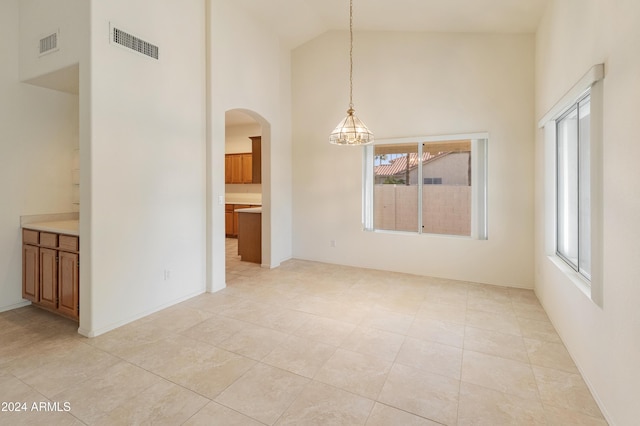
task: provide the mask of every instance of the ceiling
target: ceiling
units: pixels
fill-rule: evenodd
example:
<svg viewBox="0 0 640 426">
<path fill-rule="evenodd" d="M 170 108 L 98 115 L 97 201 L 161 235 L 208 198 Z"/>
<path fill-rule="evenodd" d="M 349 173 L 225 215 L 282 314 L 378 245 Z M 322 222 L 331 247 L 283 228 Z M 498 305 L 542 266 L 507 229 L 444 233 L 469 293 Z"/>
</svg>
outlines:
<svg viewBox="0 0 640 426">
<path fill-rule="evenodd" d="M 354 31 L 416 31 L 482 33 L 534 33 L 549 0 L 354 0 Z M 293 48 L 310 40 L 329 30 L 347 30 L 349 23 L 349 0 L 233 0 L 248 13 L 274 30 L 288 47 Z"/>
</svg>

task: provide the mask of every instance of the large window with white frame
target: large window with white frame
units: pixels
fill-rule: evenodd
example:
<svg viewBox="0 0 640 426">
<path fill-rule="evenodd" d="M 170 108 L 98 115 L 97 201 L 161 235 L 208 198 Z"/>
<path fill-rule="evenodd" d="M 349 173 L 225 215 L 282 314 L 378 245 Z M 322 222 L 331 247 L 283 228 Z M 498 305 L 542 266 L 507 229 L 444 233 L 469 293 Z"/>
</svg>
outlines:
<svg viewBox="0 0 640 426">
<path fill-rule="evenodd" d="M 487 134 L 470 134 L 444 137 L 427 137 L 380 140 L 365 149 L 363 220 L 365 229 L 372 231 L 385 231 L 462 236 L 483 239 L 487 238 L 486 198 L 487 194 Z"/>
<path fill-rule="evenodd" d="M 588 91 L 560 117 L 556 121 L 556 254 L 587 280 L 591 280 L 591 212 L 590 141 L 590 92 Z"/>
</svg>

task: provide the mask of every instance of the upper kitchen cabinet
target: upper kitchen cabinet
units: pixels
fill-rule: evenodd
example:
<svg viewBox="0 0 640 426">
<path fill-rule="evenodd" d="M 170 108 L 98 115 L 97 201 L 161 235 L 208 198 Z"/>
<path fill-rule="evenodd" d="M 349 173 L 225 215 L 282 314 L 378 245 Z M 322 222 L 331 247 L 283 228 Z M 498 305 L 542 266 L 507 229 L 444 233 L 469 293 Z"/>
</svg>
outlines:
<svg viewBox="0 0 640 426">
<path fill-rule="evenodd" d="M 252 142 L 252 183 L 261 183 L 261 136 L 255 136 L 250 138 Z"/>
<path fill-rule="evenodd" d="M 20 5 L 19 16 L 20 24 L 20 64 L 19 71 L 20 81 L 68 93 L 78 94 L 79 80 L 79 64 L 83 63 L 88 57 L 89 47 L 89 3 L 85 0 L 21 0 Z"/>
<path fill-rule="evenodd" d="M 261 136 L 250 137 L 252 144 L 252 153 L 225 154 L 225 184 L 242 184 L 261 183 Z"/>
</svg>

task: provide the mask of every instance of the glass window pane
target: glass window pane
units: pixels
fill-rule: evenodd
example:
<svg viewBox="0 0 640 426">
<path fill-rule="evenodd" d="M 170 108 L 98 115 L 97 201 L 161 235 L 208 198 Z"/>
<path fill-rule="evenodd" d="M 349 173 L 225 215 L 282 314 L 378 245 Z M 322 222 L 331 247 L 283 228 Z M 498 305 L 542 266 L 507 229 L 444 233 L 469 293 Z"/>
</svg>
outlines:
<svg viewBox="0 0 640 426">
<path fill-rule="evenodd" d="M 452 141 L 433 144 L 423 144 L 423 152 L 422 173 L 423 177 L 422 198 L 422 232 L 427 233 L 471 236 L 471 141 Z"/>
<path fill-rule="evenodd" d="M 374 203 L 374 223 L 375 229 L 384 230 L 405 231 L 418 232 L 418 177 L 417 173 L 418 165 L 418 143 L 411 144 L 376 145 L 374 152 L 374 192 L 373 197 Z"/>
<path fill-rule="evenodd" d="M 579 230 L 579 270 L 585 277 L 590 278 L 591 274 L 591 212 L 590 161 L 590 98 L 586 97 L 578 106 L 579 124 Z"/>
<path fill-rule="evenodd" d="M 578 136 L 577 110 L 575 108 L 557 123 L 557 252 L 577 269 L 578 263 Z"/>
</svg>

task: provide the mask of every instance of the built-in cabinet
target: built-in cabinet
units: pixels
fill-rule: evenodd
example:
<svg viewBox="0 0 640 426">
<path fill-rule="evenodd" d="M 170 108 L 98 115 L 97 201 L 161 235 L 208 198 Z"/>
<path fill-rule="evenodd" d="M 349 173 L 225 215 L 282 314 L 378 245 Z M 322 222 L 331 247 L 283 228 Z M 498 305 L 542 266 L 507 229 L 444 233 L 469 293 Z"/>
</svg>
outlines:
<svg viewBox="0 0 640 426">
<path fill-rule="evenodd" d="M 79 237 L 77 236 L 23 229 L 23 298 L 31 301 L 34 305 L 76 320 L 79 318 Z"/>
<path fill-rule="evenodd" d="M 251 137 L 252 143 L 252 152 L 247 153 L 225 154 L 225 184 L 242 184 L 261 183 L 261 136 Z"/>
<path fill-rule="evenodd" d="M 232 238 L 236 238 L 238 234 L 238 214 L 235 210 L 239 209 L 255 207 L 260 207 L 260 205 L 250 204 L 226 204 L 225 209 L 225 232 L 226 236 Z"/>
</svg>

